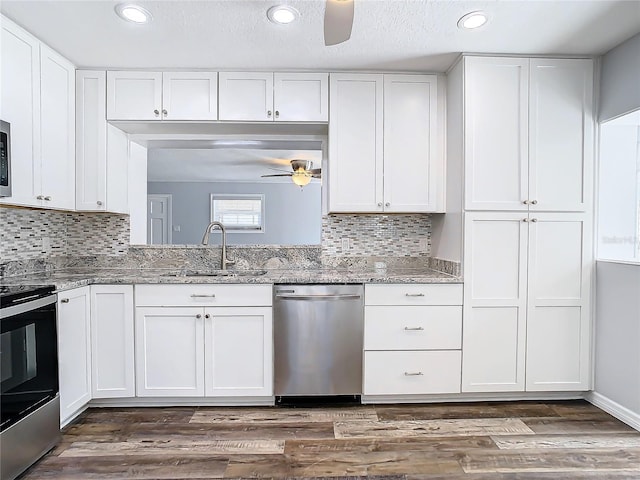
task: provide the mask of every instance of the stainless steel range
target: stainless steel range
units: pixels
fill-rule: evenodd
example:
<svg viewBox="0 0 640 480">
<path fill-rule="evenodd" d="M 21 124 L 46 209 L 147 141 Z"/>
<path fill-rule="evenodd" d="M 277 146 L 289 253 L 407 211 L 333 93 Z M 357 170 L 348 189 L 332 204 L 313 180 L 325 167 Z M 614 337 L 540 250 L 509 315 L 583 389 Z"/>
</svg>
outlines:
<svg viewBox="0 0 640 480">
<path fill-rule="evenodd" d="M 0 399 L 1 403 L 0 416 L 0 479 L 11 480 L 15 478 L 57 444 L 60 438 L 56 316 L 56 297 L 53 286 L 16 286 L 12 287 L 0 287 L 0 366 L 1 380 Z"/>
</svg>

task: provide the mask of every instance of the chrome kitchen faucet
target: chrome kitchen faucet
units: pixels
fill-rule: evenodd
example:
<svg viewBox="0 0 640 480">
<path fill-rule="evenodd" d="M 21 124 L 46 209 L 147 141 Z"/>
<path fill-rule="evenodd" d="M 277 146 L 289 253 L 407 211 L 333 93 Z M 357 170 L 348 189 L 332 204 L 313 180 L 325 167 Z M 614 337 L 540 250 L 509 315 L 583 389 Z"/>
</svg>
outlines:
<svg viewBox="0 0 640 480">
<path fill-rule="evenodd" d="M 232 265 L 236 262 L 228 259 L 226 255 L 226 230 L 223 224 L 217 221 L 213 221 L 207 226 L 203 236 L 202 243 L 204 245 L 209 245 L 209 237 L 214 227 L 218 226 L 222 233 L 222 244 L 221 261 L 221 265 L 220 269 L 223 271 L 227 271 L 227 265 Z"/>
</svg>

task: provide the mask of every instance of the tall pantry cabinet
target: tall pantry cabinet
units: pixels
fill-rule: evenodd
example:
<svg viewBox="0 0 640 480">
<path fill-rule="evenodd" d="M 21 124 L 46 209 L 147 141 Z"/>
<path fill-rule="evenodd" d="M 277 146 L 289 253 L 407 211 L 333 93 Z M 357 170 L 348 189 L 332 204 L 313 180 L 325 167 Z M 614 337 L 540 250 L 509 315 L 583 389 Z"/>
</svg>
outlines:
<svg viewBox="0 0 640 480">
<path fill-rule="evenodd" d="M 590 355 L 591 343 L 590 298 L 592 251 L 591 203 L 593 159 L 593 62 L 588 59 L 565 59 L 464 57 L 449 73 L 449 162 L 460 162 L 464 177 L 464 194 L 460 202 L 464 235 L 462 258 L 465 283 L 464 298 L 462 392 L 581 391 L 590 389 Z"/>
</svg>

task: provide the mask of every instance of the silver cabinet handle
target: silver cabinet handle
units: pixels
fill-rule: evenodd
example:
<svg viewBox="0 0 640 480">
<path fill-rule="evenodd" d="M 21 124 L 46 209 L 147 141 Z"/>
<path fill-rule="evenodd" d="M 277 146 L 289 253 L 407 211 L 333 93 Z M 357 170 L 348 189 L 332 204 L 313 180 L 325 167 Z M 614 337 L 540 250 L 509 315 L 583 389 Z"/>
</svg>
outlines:
<svg viewBox="0 0 640 480">
<path fill-rule="evenodd" d="M 534 223 L 538 221 L 538 219 L 536 218 L 532 218 L 530 221 Z"/>
<path fill-rule="evenodd" d="M 269 110 L 267 112 L 267 117 L 271 118 L 272 114 L 272 112 L 273 111 Z"/>
<path fill-rule="evenodd" d="M 532 200 L 530 203 L 534 205 L 535 205 L 539 202 L 536 200 Z"/>
<path fill-rule="evenodd" d="M 168 114 L 167 110 L 165 109 L 163 109 L 162 112 L 164 116 L 167 116 Z"/>
<path fill-rule="evenodd" d="M 404 375 L 407 376 L 422 376 L 423 374 L 424 373 L 420 371 L 418 372 L 404 372 Z"/>
<path fill-rule="evenodd" d="M 385 205 L 387 207 L 391 206 L 390 205 L 390 202 L 386 202 Z"/>
<path fill-rule="evenodd" d="M 523 204 L 528 205 L 530 203 L 529 200 L 525 200 L 524 199 Z"/>
<path fill-rule="evenodd" d="M 103 202 L 102 201 L 98 201 L 96 202 L 98 206 L 102 206 L 103 204 Z"/>
<path fill-rule="evenodd" d="M 70 300 L 67 298 L 63 298 L 62 300 L 61 298 L 61 303 L 69 303 Z"/>
<path fill-rule="evenodd" d="M 191 297 L 194 298 L 214 298 L 217 296 L 214 294 L 191 294 Z"/>
<path fill-rule="evenodd" d="M 209 319 L 211 317 L 210 314 L 205 314 L 205 319 Z"/>
<path fill-rule="evenodd" d="M 51 201 L 52 197 L 50 196 L 45 196 L 44 199 L 46 201 Z"/>
<path fill-rule="evenodd" d="M 159 112 L 160 113 L 158 109 L 154 109 L 154 111 L 153 111 L 155 115 L 155 116 L 159 116 Z"/>
<path fill-rule="evenodd" d="M 407 331 L 422 331 L 425 329 L 422 327 L 404 327 L 404 330 Z"/>
<path fill-rule="evenodd" d="M 44 196 L 42 195 L 38 195 L 36 198 L 36 199 L 41 200 L 45 199 L 44 198 Z"/>
<path fill-rule="evenodd" d="M 407 293 L 404 295 L 407 297 L 423 297 L 425 296 L 424 293 L 417 293 L 413 294 Z"/>
<path fill-rule="evenodd" d="M 202 318 L 202 315 L 200 314 L 196 314 L 196 319 L 198 319 Z"/>
</svg>

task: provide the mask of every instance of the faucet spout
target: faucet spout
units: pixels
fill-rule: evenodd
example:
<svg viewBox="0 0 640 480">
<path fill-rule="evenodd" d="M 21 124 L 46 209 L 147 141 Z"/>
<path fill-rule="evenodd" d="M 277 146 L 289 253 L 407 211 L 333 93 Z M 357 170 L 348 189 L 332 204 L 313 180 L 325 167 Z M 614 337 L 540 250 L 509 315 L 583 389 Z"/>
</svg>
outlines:
<svg viewBox="0 0 640 480">
<path fill-rule="evenodd" d="M 202 243 L 204 245 L 208 245 L 209 241 L 210 233 L 214 230 L 214 226 L 220 229 L 222 236 L 221 268 L 222 272 L 227 270 L 227 265 L 232 265 L 236 262 L 228 259 L 226 253 L 226 230 L 224 226 L 221 222 L 216 221 L 212 221 L 206 228 L 203 236 Z"/>
</svg>

